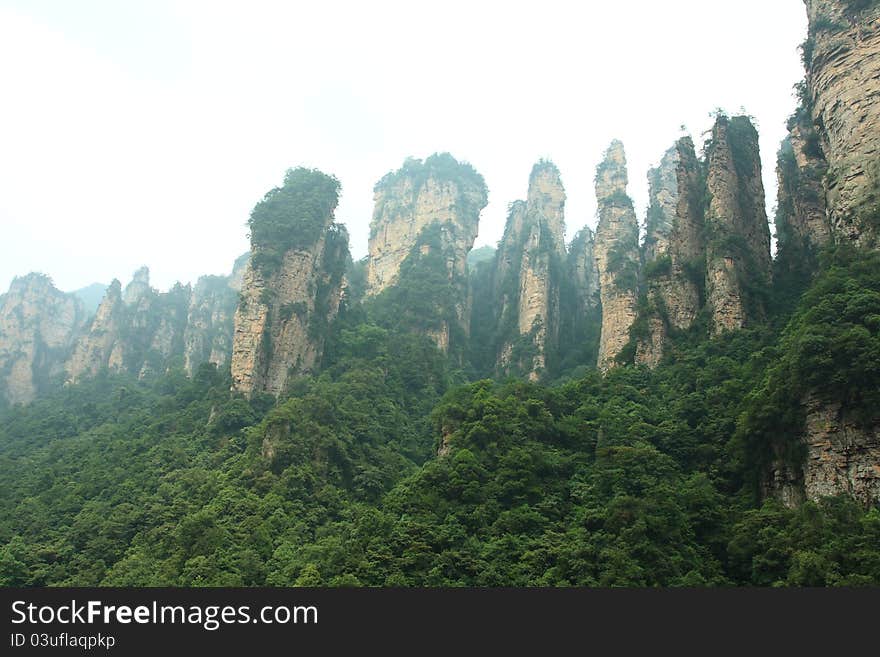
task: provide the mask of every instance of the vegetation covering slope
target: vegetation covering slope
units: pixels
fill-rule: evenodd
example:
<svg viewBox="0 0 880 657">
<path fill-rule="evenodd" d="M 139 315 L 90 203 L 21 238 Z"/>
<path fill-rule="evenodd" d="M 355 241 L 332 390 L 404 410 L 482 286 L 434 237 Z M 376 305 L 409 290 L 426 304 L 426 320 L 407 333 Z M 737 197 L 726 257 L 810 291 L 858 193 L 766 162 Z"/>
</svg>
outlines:
<svg viewBox="0 0 880 657">
<path fill-rule="evenodd" d="M 792 510 L 759 498 L 756 484 L 765 452 L 777 439 L 797 441 L 799 386 L 840 377 L 839 394 L 856 407 L 876 408 L 880 359 L 880 256 L 842 250 L 824 257 L 822 270 L 791 316 L 781 302 L 768 325 L 705 339 L 705 322 L 680 337 L 655 371 L 625 365 L 604 376 L 581 368 L 549 386 L 516 381 L 467 380 L 426 338 L 384 322 L 383 305 L 346 308 L 327 344 L 322 374 L 299 379 L 285 397 L 229 398 L 229 374 L 206 365 L 190 380 L 178 369 L 150 382 L 105 374 L 0 416 L 0 585 L 671 585 L 880 585 L 880 508 L 864 508 L 848 498 L 829 499 Z"/>
</svg>

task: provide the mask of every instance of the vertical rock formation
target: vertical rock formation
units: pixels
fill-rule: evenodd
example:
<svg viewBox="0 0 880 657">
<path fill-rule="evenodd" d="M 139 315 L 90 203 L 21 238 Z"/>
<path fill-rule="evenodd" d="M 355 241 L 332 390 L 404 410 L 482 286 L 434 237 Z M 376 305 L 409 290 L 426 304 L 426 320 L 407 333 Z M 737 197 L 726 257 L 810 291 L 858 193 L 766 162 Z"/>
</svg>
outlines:
<svg viewBox="0 0 880 657">
<path fill-rule="evenodd" d="M 367 279 L 367 295 L 373 297 L 392 287 L 413 284 L 416 279 L 429 275 L 436 307 L 413 322 L 407 322 L 406 313 L 400 317 L 402 322 L 412 324 L 411 328 L 431 337 L 441 350 L 448 352 L 453 334 L 467 331 L 467 256 L 476 238 L 480 213 L 487 203 L 487 190 L 482 177 L 468 164 L 460 163 L 447 153 L 431 155 L 424 161 L 409 158 L 398 171 L 387 174 L 375 185 L 375 206 L 371 225 Z"/>
<path fill-rule="evenodd" d="M 143 266 L 134 272 L 132 279 L 125 288 L 123 295 L 123 300 L 127 306 L 136 305 L 151 292 L 149 270 L 147 266 Z"/>
<path fill-rule="evenodd" d="M 562 275 L 559 287 L 559 337 L 558 352 L 559 370 L 563 371 L 569 368 L 596 362 L 601 319 L 599 295 L 599 277 L 595 253 L 595 236 L 592 230 L 585 226 L 575 234 L 569 245 L 566 265 Z"/>
<path fill-rule="evenodd" d="M 635 320 L 637 312 L 639 254 L 638 233 L 638 223 L 632 203 L 626 192 L 628 180 L 625 155 L 622 143 L 616 140 L 611 143 L 602 162 L 597 169 L 595 181 L 599 220 L 596 232 L 594 251 L 597 264 L 602 312 L 602 316 L 597 367 L 604 371 L 614 366 L 616 357 L 629 341 L 630 328 Z"/>
<path fill-rule="evenodd" d="M 68 383 L 74 383 L 84 377 L 93 375 L 103 368 L 118 369 L 122 367 L 122 349 L 119 339 L 124 320 L 124 302 L 122 296 L 121 284 L 118 279 L 114 279 L 101 302 L 88 330 L 77 342 L 70 359 L 65 366 Z"/>
<path fill-rule="evenodd" d="M 118 372 L 126 371 L 142 378 L 150 374 L 159 374 L 165 371 L 173 358 L 179 358 L 183 352 L 183 340 L 191 294 L 190 285 L 175 284 L 169 292 L 161 293 L 149 286 L 149 270 L 143 266 L 135 272 L 132 280 L 122 292 L 118 279 L 109 287 L 88 329 L 78 340 L 72 354 L 65 367 L 68 383 L 74 383 L 85 376 L 92 376 L 104 368 Z"/>
<path fill-rule="evenodd" d="M 770 277 L 770 235 L 766 215 L 757 133 L 747 117 L 739 116 L 729 119 L 721 114 L 716 120 L 706 152 L 708 162 L 707 181 L 709 200 L 706 216 L 707 250 L 706 294 L 712 315 L 712 329 L 714 334 L 742 327 L 763 317 L 765 312 L 763 294 L 768 289 Z"/>
<path fill-rule="evenodd" d="M 565 228 L 564 209 L 566 196 L 558 168 L 550 161 L 542 160 L 535 165 L 530 175 L 527 199 L 527 207 L 528 213 L 538 218 L 543 230 L 549 235 L 548 246 L 556 251 L 561 257 L 564 253 L 564 240 Z"/>
<path fill-rule="evenodd" d="M 499 248 L 495 278 L 496 298 L 500 299 L 500 334 L 502 339 L 498 351 L 498 371 L 519 372 L 536 381 L 546 368 L 548 353 L 554 353 L 559 337 L 560 278 L 565 261 L 564 216 L 565 193 L 557 167 L 549 161 L 541 161 L 533 167 L 529 182 L 528 201 L 516 201 L 511 207 L 503 239 Z"/>
<path fill-rule="evenodd" d="M 348 259 L 348 234 L 342 226 L 334 223 L 334 211 L 338 200 L 339 184 L 336 179 L 319 171 L 300 168 L 288 170 L 283 186 L 270 191 L 254 209 L 250 219 L 252 255 L 244 275 L 240 300 L 234 316 L 233 352 L 231 362 L 233 389 L 247 395 L 262 391 L 276 395 L 283 392 L 292 376 L 312 370 L 319 364 L 327 331 L 339 308 L 345 265 Z"/>
<path fill-rule="evenodd" d="M 585 318 L 595 309 L 599 306 L 599 275 L 595 253 L 595 235 L 591 229 L 586 226 L 575 234 L 569 247 L 568 256 L 568 271 L 571 277 L 573 298 L 572 314 L 579 320 Z"/>
<path fill-rule="evenodd" d="M 249 254 L 237 260 L 230 276 L 203 276 L 199 278 L 192 294 L 188 309 L 186 326 L 184 334 L 184 367 L 188 374 L 192 375 L 201 363 L 213 363 L 221 367 L 226 364 L 232 353 L 233 318 L 237 305 Z"/>
<path fill-rule="evenodd" d="M 0 400 L 10 404 L 30 402 L 47 386 L 50 380 L 61 373 L 61 366 L 86 318 L 81 302 L 72 295 L 60 292 L 46 275 L 34 273 L 14 279 L 8 292 L 0 297 Z"/>
<path fill-rule="evenodd" d="M 815 251 L 831 241 L 877 249 L 880 230 L 880 3 L 875 0 L 806 0 L 809 23 L 809 37 L 802 47 L 807 78 L 800 92 L 800 106 L 788 123 L 789 135 L 780 148 L 777 168 L 779 195 L 776 221 L 778 240 L 777 272 L 802 276 L 802 285 L 816 269 Z M 765 480 L 765 493 L 774 495 L 790 506 L 827 496 L 848 495 L 868 504 L 880 502 L 880 419 L 877 414 L 849 408 L 832 389 L 819 385 L 802 396 L 805 421 L 801 438 L 806 458 L 799 464 L 778 454 Z"/>
<path fill-rule="evenodd" d="M 804 46 L 804 57 L 807 68 L 807 84 L 812 114 L 829 168 L 826 178 L 827 205 L 832 229 L 838 238 L 876 247 L 880 230 L 880 3 L 870 0 L 806 0 L 809 23 L 809 36 Z"/>
<path fill-rule="evenodd" d="M 705 269 L 705 249 L 703 234 L 702 186 L 699 166 L 691 137 L 684 137 L 665 153 L 659 166 L 648 173 L 650 203 L 646 225 L 646 238 L 644 248 L 644 273 L 647 301 L 647 335 L 640 336 L 636 351 L 636 362 L 653 367 L 660 362 L 669 328 L 684 330 L 692 325 L 701 307 L 701 291 Z"/>
<path fill-rule="evenodd" d="M 775 222 L 779 257 L 800 260 L 814 254 L 831 240 L 831 227 L 827 217 L 823 181 L 827 166 L 817 135 L 801 110 L 788 122 L 789 134 L 782 142 L 777 158 L 778 201 Z M 793 261 L 789 266 L 797 266 Z"/>
</svg>

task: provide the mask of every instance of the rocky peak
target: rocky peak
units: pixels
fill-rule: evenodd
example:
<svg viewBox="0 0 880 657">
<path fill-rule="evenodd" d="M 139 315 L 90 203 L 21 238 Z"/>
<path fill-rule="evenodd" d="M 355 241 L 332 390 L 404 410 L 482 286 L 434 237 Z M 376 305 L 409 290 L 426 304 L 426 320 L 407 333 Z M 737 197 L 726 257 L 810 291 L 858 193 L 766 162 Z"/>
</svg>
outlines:
<svg viewBox="0 0 880 657">
<path fill-rule="evenodd" d="M 552 239 L 556 249 L 560 253 L 564 253 L 564 238 L 565 230 L 564 209 L 566 196 L 558 168 L 551 161 L 541 160 L 533 167 L 529 180 L 527 203 L 528 211 L 540 217 L 539 221 L 545 226 Z"/>
<path fill-rule="evenodd" d="M 80 337 L 65 368 L 68 382 L 74 383 L 85 376 L 95 375 L 102 367 L 118 370 L 123 367 L 122 346 L 118 341 L 124 318 L 124 304 L 121 285 L 119 279 L 114 279 L 108 288 L 98 308 L 87 333 Z"/>
<path fill-rule="evenodd" d="M 408 159 L 400 169 L 385 176 L 375 186 L 375 206 L 371 227 L 367 273 L 367 295 L 373 297 L 392 288 L 398 289 L 384 300 L 407 305 L 405 288 L 419 278 L 432 281 L 428 285 L 434 289 L 437 303 L 428 315 L 411 319 L 412 329 L 430 337 L 442 351 L 448 352 L 455 342 L 454 335 L 467 335 L 469 311 L 468 305 L 467 258 L 476 237 L 480 212 L 487 202 L 487 190 L 482 177 L 468 164 L 459 162 L 447 153 L 430 155 L 426 160 Z M 400 318 L 411 318 L 411 309 L 402 308 Z"/>
<path fill-rule="evenodd" d="M 499 305 L 500 340 L 496 365 L 497 371 L 521 373 L 536 381 L 546 369 L 548 352 L 553 352 L 558 344 L 559 326 L 560 280 L 565 265 L 564 220 L 565 193 L 557 167 L 551 162 L 543 160 L 534 166 L 530 175 L 527 200 L 511 203 L 504 235 L 497 254 L 494 286 Z"/>
<path fill-rule="evenodd" d="M 701 306 L 701 286 L 705 260 L 703 233 L 702 190 L 699 167 L 691 137 L 683 137 L 664 154 L 659 166 L 648 171 L 649 205 L 646 227 L 643 276 L 646 290 L 647 334 L 639 336 L 635 361 L 652 367 L 657 365 L 663 353 L 669 328 L 684 330 L 691 326 Z"/>
<path fill-rule="evenodd" d="M 187 312 L 187 320 L 183 338 L 184 346 L 184 367 L 191 376 L 202 363 L 211 363 L 221 366 L 225 365 L 232 353 L 233 319 L 250 253 L 237 258 L 229 276 L 203 276 L 199 278 L 193 290 Z"/>
<path fill-rule="evenodd" d="M 228 287 L 236 291 L 240 291 L 242 288 L 244 275 L 250 258 L 250 251 L 238 257 L 235 261 L 230 275 L 228 279 Z"/>
<path fill-rule="evenodd" d="M 611 143 L 597 171 L 595 180 L 599 219 L 596 232 L 594 251 L 597 265 L 602 312 L 602 318 L 597 366 L 603 371 L 613 367 L 616 358 L 629 340 L 629 332 L 637 313 L 639 255 L 638 232 L 638 223 L 632 203 L 626 192 L 627 178 L 626 161 L 622 143 L 616 140 Z"/>
<path fill-rule="evenodd" d="M 277 395 L 285 389 L 291 376 L 311 371 L 319 364 L 328 327 L 338 312 L 345 266 L 348 260 L 348 235 L 343 227 L 334 223 L 334 211 L 338 201 L 339 183 L 335 178 L 319 171 L 301 168 L 288 171 L 283 186 L 270 191 L 254 209 L 250 218 L 252 254 L 244 275 L 239 303 L 235 312 L 231 371 L 234 389 L 248 396 L 261 391 Z"/>
<path fill-rule="evenodd" d="M 130 306 L 138 304 L 151 291 L 150 284 L 149 268 L 146 266 L 142 266 L 134 272 L 131 282 L 126 286 L 122 297 L 125 304 Z"/>
<path fill-rule="evenodd" d="M 482 177 L 468 164 L 460 163 L 447 153 L 431 155 L 425 161 L 409 158 L 400 169 L 383 177 L 374 187 L 374 212 L 370 228 L 367 295 L 375 295 L 397 282 L 401 266 L 419 240 L 421 234 L 430 225 L 437 224 L 442 227 L 444 246 L 450 246 L 452 253 L 449 264 L 450 278 L 463 278 L 466 271 L 466 260 L 477 234 L 480 212 L 487 202 L 487 191 Z"/>
<path fill-rule="evenodd" d="M 60 365 L 69 352 L 76 335 L 80 331 L 86 315 L 81 302 L 73 295 L 64 293 L 56 289 L 50 278 L 42 274 L 33 273 L 14 279 L 8 292 L 0 297 L 0 401 L 13 404 L 31 402 L 61 370 Z"/>
<path fill-rule="evenodd" d="M 597 168 L 595 183 L 596 196 L 599 203 L 612 204 L 615 200 L 625 204 L 624 197 L 627 197 L 628 174 L 624 147 L 621 141 L 613 140 L 605 153 L 602 161 Z"/>
<path fill-rule="evenodd" d="M 713 333 L 740 328 L 763 317 L 765 311 L 759 291 L 768 289 L 770 276 L 770 233 L 766 215 L 757 132 L 748 117 L 738 116 L 731 118 L 719 114 L 714 125 L 711 138 L 706 148 L 707 160 L 707 184 L 709 199 L 706 221 L 708 239 L 706 288 L 708 302 L 711 308 Z"/>
</svg>

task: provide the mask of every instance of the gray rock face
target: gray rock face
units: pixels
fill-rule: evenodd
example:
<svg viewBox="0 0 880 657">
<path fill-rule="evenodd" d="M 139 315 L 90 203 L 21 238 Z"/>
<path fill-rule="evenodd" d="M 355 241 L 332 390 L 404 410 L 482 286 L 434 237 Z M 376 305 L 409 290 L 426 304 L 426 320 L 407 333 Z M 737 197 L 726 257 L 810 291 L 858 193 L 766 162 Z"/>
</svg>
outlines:
<svg viewBox="0 0 880 657">
<path fill-rule="evenodd" d="M 212 363 L 220 367 L 225 366 L 230 360 L 233 348 L 233 321 L 250 255 L 249 252 L 236 259 L 231 273 L 227 276 L 203 276 L 199 278 L 189 301 L 186 324 L 183 336 L 183 346 L 184 366 L 187 373 L 191 376 L 202 363 Z"/>
<path fill-rule="evenodd" d="M 625 155 L 622 143 L 615 140 L 607 150 L 603 161 L 597 169 L 596 180 L 599 220 L 596 232 L 594 251 L 597 265 L 602 312 L 602 321 L 597 366 L 604 372 L 615 365 L 615 359 L 630 339 L 629 331 L 637 315 L 639 255 L 638 232 L 638 223 L 631 199 L 627 196 L 626 189 L 628 180 Z"/>
<path fill-rule="evenodd" d="M 486 191 L 481 179 L 476 178 L 469 166 L 460 164 L 448 155 L 434 155 L 424 161 L 409 159 L 400 170 L 385 177 L 375 187 L 374 207 L 369 244 L 368 279 L 367 295 L 375 295 L 396 282 L 402 264 L 418 241 L 423 230 L 434 223 L 443 226 L 443 236 L 454 254 L 449 263 L 450 277 L 465 277 L 467 256 L 477 235 L 480 210 L 487 204 Z"/>
<path fill-rule="evenodd" d="M 804 488 L 807 499 L 817 500 L 821 497 L 847 494 L 866 504 L 871 504 L 880 501 L 880 414 L 867 423 L 860 422 L 838 403 L 830 403 L 812 395 L 805 400 L 807 413 L 805 439 L 807 447 L 807 457 L 804 467 Z"/>
<path fill-rule="evenodd" d="M 80 301 L 73 295 L 60 292 L 46 275 L 34 273 L 14 279 L 8 292 L 0 297 L 0 395 L 6 403 L 14 404 L 31 402 L 53 378 L 61 373 L 61 364 L 70 352 L 74 341 L 86 319 L 86 314 Z"/>
</svg>

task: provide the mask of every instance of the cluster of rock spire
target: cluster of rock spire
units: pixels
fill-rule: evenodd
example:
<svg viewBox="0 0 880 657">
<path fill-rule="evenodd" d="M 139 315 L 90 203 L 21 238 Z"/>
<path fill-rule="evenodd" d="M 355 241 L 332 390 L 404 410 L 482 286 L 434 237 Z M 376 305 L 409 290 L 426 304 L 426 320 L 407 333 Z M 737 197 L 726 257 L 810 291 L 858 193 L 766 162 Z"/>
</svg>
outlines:
<svg viewBox="0 0 880 657">
<path fill-rule="evenodd" d="M 0 394 L 7 403 L 28 403 L 57 382 L 74 383 L 105 370 L 131 373 L 142 378 L 152 373 L 163 373 L 174 359 L 191 375 L 202 363 L 211 362 L 223 367 L 228 362 L 232 348 L 232 322 L 247 258 L 243 256 L 236 263 L 231 276 L 201 276 L 195 286 L 177 284 L 168 292 L 160 292 L 150 286 L 148 269 L 144 266 L 136 271 L 131 282 L 123 289 L 118 279 L 109 285 L 95 313 L 90 315 L 77 295 L 58 291 L 46 275 L 33 273 L 14 280 L 8 293 L 0 297 Z"/>
<path fill-rule="evenodd" d="M 545 160 L 532 168 L 525 199 L 511 203 L 503 238 L 490 261 L 470 271 L 467 262 L 488 196 L 481 175 L 446 153 L 407 162 L 377 183 L 365 275 L 365 301 L 370 304 L 406 288 L 396 299 L 404 322 L 407 299 L 430 290 L 436 307 L 407 327 L 430 338 L 444 353 L 498 374 L 519 374 L 535 381 L 588 353 L 601 371 L 626 361 L 656 367 L 667 353 L 673 335 L 702 321 L 713 336 L 763 320 L 772 264 L 757 132 L 747 116 L 718 116 L 700 158 L 689 136 L 679 139 L 648 174 L 649 204 L 641 243 L 638 217 L 626 190 L 629 183 L 623 144 L 612 141 L 595 173 L 598 222 L 595 234 L 586 226 L 565 245 L 565 191 L 558 168 Z M 7 402 L 29 402 L 54 379 L 74 382 L 107 368 L 143 376 L 163 371 L 178 359 L 190 374 L 203 362 L 229 363 L 235 392 L 282 394 L 294 377 L 320 367 L 325 338 L 343 303 L 362 301 L 347 286 L 353 270 L 345 230 L 334 222 L 335 195 L 304 239 L 280 251 L 277 243 L 253 243 L 249 262 L 240 261 L 230 277 L 202 277 L 194 287 L 179 285 L 163 294 L 150 287 L 148 270 L 139 270 L 125 290 L 115 280 L 92 318 L 75 297 L 57 291 L 47 277 L 35 274 L 15 280 L 0 302 L 0 393 Z M 880 4 L 806 0 L 810 24 L 804 51 L 806 74 L 799 106 L 778 155 L 778 259 L 791 268 L 801 264 L 828 242 L 843 241 L 876 248 L 880 229 Z M 814 442 L 806 435 L 812 467 L 796 475 L 772 474 L 775 489 L 811 481 L 838 482 L 830 487 L 880 490 L 880 482 L 845 472 L 873 472 L 880 448 L 868 434 L 845 439 L 867 444 L 857 464 L 844 455 L 843 438 L 827 430 Z M 826 426 L 841 413 L 810 397 L 808 426 Z M 807 486 L 806 496 L 826 493 L 829 486 Z M 429 283 L 420 273 L 429 263 L 433 269 Z"/>
</svg>

